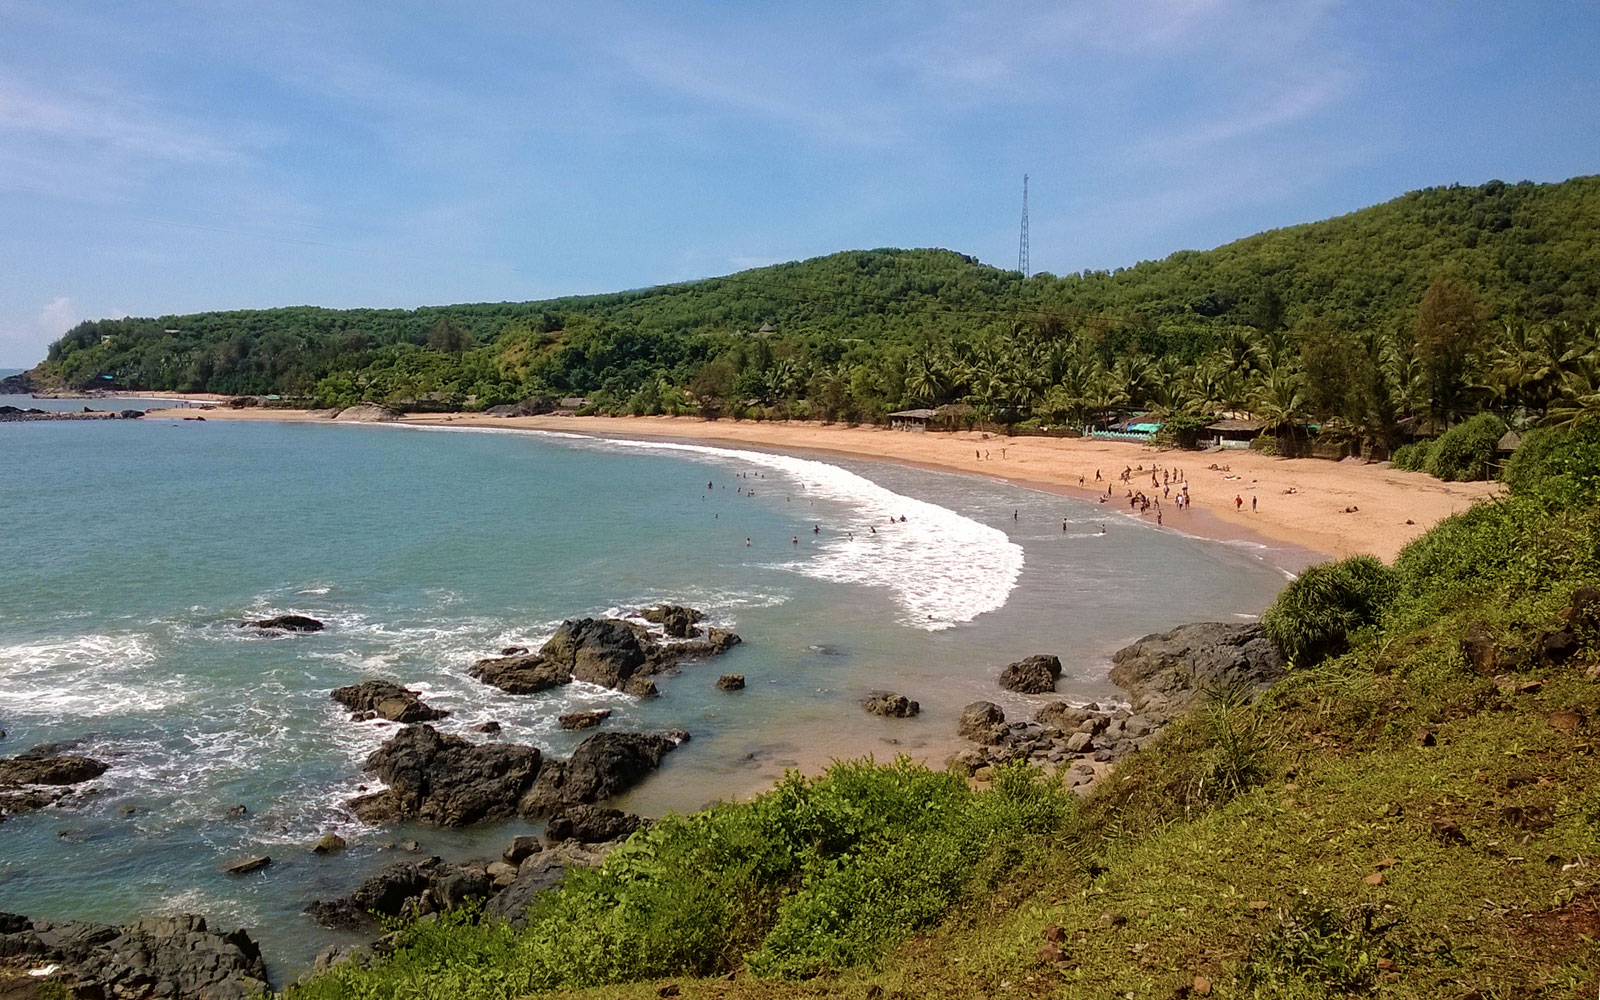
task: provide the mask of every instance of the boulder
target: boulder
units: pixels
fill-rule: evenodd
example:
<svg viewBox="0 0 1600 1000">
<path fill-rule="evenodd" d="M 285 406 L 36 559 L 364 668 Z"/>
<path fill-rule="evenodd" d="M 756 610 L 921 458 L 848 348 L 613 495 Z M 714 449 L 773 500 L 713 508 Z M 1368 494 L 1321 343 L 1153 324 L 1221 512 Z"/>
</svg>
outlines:
<svg viewBox="0 0 1600 1000">
<path fill-rule="evenodd" d="M 202 997 L 211 1000 L 244 1000 L 262 995 L 270 988 L 259 947 L 244 930 L 212 931 L 202 916 L 148 917 L 120 926 L 73 921 L 65 922 L 34 921 L 13 914 L 0 914 L 0 956 L 38 966 L 58 965 L 55 978 L 71 986 L 70 995 L 118 997 Z"/>
<path fill-rule="evenodd" d="M 598 867 L 616 844 L 585 845 L 570 840 L 527 858 L 519 865 L 516 877 L 511 884 L 498 893 L 485 904 L 483 911 L 486 918 L 505 920 L 518 929 L 525 925 L 525 912 L 537 894 L 560 885 L 568 869 L 575 867 Z"/>
<path fill-rule="evenodd" d="M 727 692 L 742 690 L 746 687 L 745 678 L 742 674 L 724 674 L 719 677 L 715 683 L 715 689 Z"/>
<path fill-rule="evenodd" d="M 327 408 L 313 409 L 306 411 L 305 416 L 309 419 L 318 419 L 331 420 L 337 418 L 342 408 L 334 408 Z"/>
<path fill-rule="evenodd" d="M 222 872 L 229 875 L 243 875 L 264 869 L 272 863 L 269 856 L 253 856 L 222 866 Z"/>
<path fill-rule="evenodd" d="M 683 639 L 697 637 L 701 631 L 694 626 L 705 618 L 703 613 L 695 609 L 674 605 L 665 604 L 639 612 L 640 616 L 646 620 L 663 626 L 665 633 L 670 637 Z"/>
<path fill-rule="evenodd" d="M 408 723 L 432 721 L 447 716 L 449 712 L 428 706 L 421 699 L 418 692 L 406 689 L 387 680 L 371 680 L 354 685 L 337 688 L 331 692 L 331 698 L 355 713 L 370 712 L 389 721 Z"/>
<path fill-rule="evenodd" d="M 512 694 L 534 694 L 571 682 L 572 676 L 570 669 L 537 655 L 519 654 L 478 660 L 469 672 L 472 676 Z"/>
<path fill-rule="evenodd" d="M 457 736 L 441 734 L 425 723 L 408 726 L 368 757 L 364 769 L 381 777 L 389 788 L 351 800 L 348 804 L 360 819 L 370 823 L 414 820 L 440 826 L 457 827 L 487 820 L 505 819 L 515 814 L 520 799 L 530 790 L 541 769 L 541 753 L 536 747 L 514 744 L 476 744 Z"/>
<path fill-rule="evenodd" d="M 611 709 L 599 709 L 560 714 L 557 718 L 559 727 L 565 730 L 580 730 L 598 727 L 602 722 L 612 714 Z"/>
<path fill-rule="evenodd" d="M 628 690 L 629 682 L 649 658 L 639 632 L 621 619 L 585 619 L 565 621 L 540 650 L 539 655 L 567 670 L 574 679 L 620 690 Z"/>
<path fill-rule="evenodd" d="M 72 793 L 71 786 L 96 778 L 108 769 L 108 765 L 96 759 L 66 752 L 70 745 L 40 745 L 19 756 L 0 759 L 0 822 L 4 822 L 7 815 L 34 811 L 61 801 Z"/>
<path fill-rule="evenodd" d="M 611 808 L 579 804 L 558 809 L 547 820 L 546 837 L 553 842 L 573 840 L 583 843 L 600 843 L 629 837 L 645 823 L 639 816 Z"/>
<path fill-rule="evenodd" d="M 501 855 L 508 864 L 519 865 L 528 857 L 541 851 L 542 845 L 538 837 L 529 835 L 515 836 Z"/>
<path fill-rule="evenodd" d="M 920 711 L 920 704 L 902 695 L 886 691 L 871 691 L 860 703 L 863 708 L 870 713 L 887 717 L 908 718 L 918 715 Z"/>
<path fill-rule="evenodd" d="M 345 408 L 332 418 L 336 422 L 391 422 L 399 420 L 403 415 L 401 411 L 385 406 L 367 403 Z"/>
<path fill-rule="evenodd" d="M 296 614 L 286 614 L 265 619 L 244 623 L 239 626 L 267 630 L 276 630 L 306 632 L 321 631 L 325 626 L 323 622 L 309 617 Z"/>
<path fill-rule="evenodd" d="M 1135 713 L 1173 716 L 1192 706 L 1206 691 L 1237 684 L 1252 692 L 1262 691 L 1286 672 L 1286 659 L 1259 624 L 1200 623 L 1181 626 L 1164 633 L 1149 635 L 1113 654 L 1110 678 L 1130 693 Z"/>
<path fill-rule="evenodd" d="M 334 853 L 344 850 L 347 845 L 346 841 L 337 834 L 330 832 L 318 840 L 311 850 L 313 854 L 324 855 Z"/>
<path fill-rule="evenodd" d="M 998 678 L 1000 686 L 1008 690 L 1025 694 L 1036 694 L 1052 692 L 1063 669 L 1058 657 L 1051 655 L 1034 655 L 1010 664 L 1004 668 Z"/>
<path fill-rule="evenodd" d="M 303 911 L 320 923 L 333 928 L 360 929 L 372 926 L 382 917 L 417 917 L 457 907 L 473 900 L 489 897 L 494 887 L 485 862 L 447 863 L 437 856 L 418 862 L 395 862 L 362 883 L 349 895 L 331 900 L 312 901 Z"/>
<path fill-rule="evenodd" d="M 665 755 L 679 744 L 673 738 L 654 734 L 606 732 L 584 739 L 566 761 L 546 761 L 532 787 L 522 798 L 519 809 L 524 816 L 534 818 L 548 815 L 564 807 L 599 802 L 634 786 L 658 766 Z"/>
<path fill-rule="evenodd" d="M 983 744 L 996 744 L 1002 740 L 1006 731 L 1004 713 L 998 705 L 985 701 L 977 701 L 964 707 L 957 728 L 958 736 Z"/>
</svg>

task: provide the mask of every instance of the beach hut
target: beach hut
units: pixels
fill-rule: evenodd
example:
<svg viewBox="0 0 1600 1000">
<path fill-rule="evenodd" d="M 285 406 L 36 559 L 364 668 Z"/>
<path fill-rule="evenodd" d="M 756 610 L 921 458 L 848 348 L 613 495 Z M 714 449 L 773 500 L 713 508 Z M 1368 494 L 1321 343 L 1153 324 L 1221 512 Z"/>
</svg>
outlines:
<svg viewBox="0 0 1600 1000">
<path fill-rule="evenodd" d="M 931 409 L 914 409 L 895 412 L 889 415 L 891 429 L 921 432 L 927 430 L 929 421 L 935 416 L 935 411 Z"/>
<path fill-rule="evenodd" d="M 1210 443 L 1212 447 L 1236 449 L 1248 449 L 1250 445 L 1263 431 L 1264 424 L 1259 421 L 1240 418 L 1225 418 L 1206 425 L 1206 430 L 1211 433 Z"/>
</svg>

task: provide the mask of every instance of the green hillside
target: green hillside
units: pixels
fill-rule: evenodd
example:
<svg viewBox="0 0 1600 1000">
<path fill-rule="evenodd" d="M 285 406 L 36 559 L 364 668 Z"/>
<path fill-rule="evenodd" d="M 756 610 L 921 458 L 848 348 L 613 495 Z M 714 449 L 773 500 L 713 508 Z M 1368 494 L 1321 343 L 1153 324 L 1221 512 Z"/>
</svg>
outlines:
<svg viewBox="0 0 1600 1000">
<path fill-rule="evenodd" d="M 55 343 L 35 376 L 73 386 L 284 394 L 332 405 L 368 400 L 437 408 L 482 407 L 539 395 L 588 395 L 603 412 L 682 412 L 873 420 L 904 406 L 967 402 L 981 418 L 1005 423 L 1074 421 L 1095 410 L 1124 405 L 1193 415 L 1252 408 L 1280 425 L 1304 418 L 1343 424 L 1352 435 L 1383 436 L 1398 416 L 1429 416 L 1442 423 L 1483 408 L 1534 415 L 1595 390 L 1588 367 L 1600 308 L 1600 175 L 1547 185 L 1525 183 L 1425 189 L 1346 216 L 1259 234 L 1210 251 L 1185 251 L 1126 269 L 1024 278 L 942 249 L 851 251 L 694 282 L 589 297 L 400 310 L 334 310 L 305 307 L 86 322 Z"/>
</svg>

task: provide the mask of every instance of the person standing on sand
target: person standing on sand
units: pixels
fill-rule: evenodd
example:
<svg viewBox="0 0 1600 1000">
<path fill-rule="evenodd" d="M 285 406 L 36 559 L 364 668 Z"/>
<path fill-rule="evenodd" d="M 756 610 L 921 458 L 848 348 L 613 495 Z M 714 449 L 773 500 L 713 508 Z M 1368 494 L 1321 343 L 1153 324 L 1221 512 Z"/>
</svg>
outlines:
<svg viewBox="0 0 1600 1000">
<path fill-rule="evenodd" d="M 1242 509 L 1243 501 L 1242 496 L 1236 495 L 1235 499 L 1236 507 L 1236 511 L 1240 510 Z"/>
<path fill-rule="evenodd" d="M 1162 526 L 1163 521 L 1161 511 L 1157 508 L 1156 517 L 1156 522 L 1158 526 Z"/>
</svg>

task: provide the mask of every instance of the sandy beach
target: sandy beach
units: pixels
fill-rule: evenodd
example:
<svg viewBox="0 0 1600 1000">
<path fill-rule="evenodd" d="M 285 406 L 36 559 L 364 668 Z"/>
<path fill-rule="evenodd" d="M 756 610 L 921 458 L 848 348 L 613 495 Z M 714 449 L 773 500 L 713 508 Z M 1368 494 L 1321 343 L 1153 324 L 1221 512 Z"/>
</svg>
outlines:
<svg viewBox="0 0 1600 1000">
<path fill-rule="evenodd" d="M 1152 486 L 1151 470 L 1165 470 L 1188 481 L 1192 507 L 1180 511 L 1169 495 L 1160 504 L 1165 526 L 1206 537 L 1233 538 L 1257 536 L 1335 557 L 1369 553 L 1390 562 L 1405 545 L 1439 521 L 1503 490 L 1499 483 L 1445 483 L 1426 475 L 1353 462 L 1280 458 L 1237 450 L 1202 452 L 1161 450 L 1134 443 L 1045 437 L 1007 437 L 979 432 L 904 432 L 879 427 L 719 420 L 679 417 L 591 417 L 553 416 L 501 418 L 475 414 L 430 414 L 405 416 L 406 424 L 557 431 L 619 437 L 647 437 L 710 442 L 783 451 L 846 455 L 992 477 L 1092 500 L 1105 496 L 1108 512 L 1127 513 L 1129 489 L 1160 499 L 1164 489 Z M 321 419 L 303 411 L 217 408 L 205 411 L 207 419 L 296 421 Z M 194 410 L 151 410 L 151 417 L 196 417 Z M 1124 468 L 1134 470 L 1129 485 L 1120 481 Z M 1144 517 L 1156 519 L 1154 506 Z"/>
</svg>

